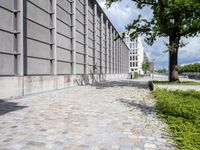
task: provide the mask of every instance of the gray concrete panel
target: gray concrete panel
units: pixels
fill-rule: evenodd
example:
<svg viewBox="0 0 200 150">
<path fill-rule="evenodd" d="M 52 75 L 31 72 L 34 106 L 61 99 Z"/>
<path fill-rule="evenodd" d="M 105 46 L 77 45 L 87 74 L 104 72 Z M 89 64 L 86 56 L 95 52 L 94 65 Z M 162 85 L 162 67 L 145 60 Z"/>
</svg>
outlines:
<svg viewBox="0 0 200 150">
<path fill-rule="evenodd" d="M 88 63 L 89 65 L 93 65 L 93 57 L 90 57 L 89 55 L 88 59 Z"/>
<path fill-rule="evenodd" d="M 72 33 L 71 28 L 72 27 L 68 26 L 62 22 L 58 20 L 57 21 L 57 32 L 60 33 L 61 33 L 69 37 L 72 37 Z"/>
<path fill-rule="evenodd" d="M 10 55 L 1 54 L 0 57 L 0 74 L 3 75 L 14 75 L 14 56 Z"/>
<path fill-rule="evenodd" d="M 67 11 L 65 11 L 59 7 L 57 7 L 57 18 L 61 19 L 61 20 L 67 24 L 71 24 L 72 20 L 72 19 L 69 13 L 71 12 L 67 13 L 65 12 Z"/>
<path fill-rule="evenodd" d="M 71 7 L 72 8 L 71 4 L 71 0 L 57 0 L 57 4 L 62 7 L 65 11 L 69 12 L 73 12 L 72 11 Z"/>
<path fill-rule="evenodd" d="M 58 74 L 71 74 L 72 72 L 71 73 L 72 68 L 70 67 L 72 67 L 71 63 L 59 62 L 59 59 L 57 63 Z"/>
<path fill-rule="evenodd" d="M 42 58 L 51 58 L 51 49 L 50 45 L 39 42 L 32 40 L 28 39 L 27 42 L 27 54 L 28 56 L 32 56 Z"/>
<path fill-rule="evenodd" d="M 76 17 L 78 18 L 76 18 L 79 22 L 84 23 L 85 23 L 85 21 L 84 14 L 83 14 L 78 10 L 76 10 Z"/>
<path fill-rule="evenodd" d="M 72 54 L 71 53 L 73 52 L 64 49 L 58 48 L 57 49 L 57 60 L 66 61 L 71 62 L 72 60 Z"/>
<path fill-rule="evenodd" d="M 93 57 L 94 55 L 94 49 L 89 47 L 88 48 L 88 56 L 89 56 Z"/>
<path fill-rule="evenodd" d="M 14 50 L 14 39 L 13 34 L 8 33 L 3 31 L 0 31 L 0 51 L 7 52 L 13 52 Z"/>
<path fill-rule="evenodd" d="M 13 13 L 4 9 L 0 8 L 0 21 L 1 21 L 0 25 L 0 29 L 9 30 L 9 31 L 13 31 L 14 27 L 13 20 L 14 22 L 14 17 Z"/>
<path fill-rule="evenodd" d="M 84 44 L 77 42 L 76 43 L 76 51 L 82 53 L 84 53 Z"/>
<path fill-rule="evenodd" d="M 84 54 L 81 54 L 77 53 L 76 55 L 77 61 L 76 59 L 77 63 L 82 64 L 84 64 L 85 60 L 84 59 Z"/>
<path fill-rule="evenodd" d="M 33 20 L 33 21 L 38 23 L 46 27 L 50 27 L 50 17 L 49 13 L 46 12 L 42 10 L 38 7 L 29 2 L 27 2 L 27 11 L 28 9 L 27 14 L 27 18 Z"/>
<path fill-rule="evenodd" d="M 28 0 L 33 3 L 39 7 L 47 11 L 50 11 L 51 7 L 50 9 L 51 1 L 52 0 Z"/>
<path fill-rule="evenodd" d="M 10 10 L 13 10 L 14 6 L 14 0 L 0 0 L 0 6 L 4 7 Z"/>
<path fill-rule="evenodd" d="M 76 5 L 77 10 L 81 12 L 82 13 L 86 12 L 85 11 L 84 4 L 86 2 L 82 2 L 79 0 L 77 0 Z"/>
<path fill-rule="evenodd" d="M 85 43 L 85 35 L 83 33 L 77 32 L 76 31 L 76 35 L 77 39 L 76 40 L 82 43 Z"/>
<path fill-rule="evenodd" d="M 35 23 L 28 21 L 27 22 L 27 36 L 34 39 L 40 40 L 40 41 L 49 43 L 51 42 L 50 39 L 50 35 L 51 37 L 50 32 L 50 30 L 43 27 Z"/>
<path fill-rule="evenodd" d="M 32 58 L 28 58 L 27 61 L 28 68 L 27 66 L 28 71 L 27 69 L 29 75 L 46 75 L 51 74 L 51 64 L 49 60 L 40 59 Z"/>
<path fill-rule="evenodd" d="M 72 42 L 70 38 L 66 38 L 62 36 L 64 35 L 61 35 L 57 34 L 57 46 L 60 46 L 67 49 L 71 49 L 71 42 Z"/>
<path fill-rule="evenodd" d="M 84 74 L 84 65 L 78 64 L 76 64 L 76 73 L 79 74 Z"/>
</svg>

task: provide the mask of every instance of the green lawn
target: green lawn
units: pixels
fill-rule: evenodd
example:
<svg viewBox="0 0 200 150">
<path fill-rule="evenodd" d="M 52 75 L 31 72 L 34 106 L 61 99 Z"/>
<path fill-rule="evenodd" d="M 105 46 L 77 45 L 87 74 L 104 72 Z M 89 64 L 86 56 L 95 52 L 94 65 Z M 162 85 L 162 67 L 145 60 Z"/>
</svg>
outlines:
<svg viewBox="0 0 200 150">
<path fill-rule="evenodd" d="M 158 115 L 168 124 L 170 132 L 171 132 L 174 138 L 174 139 L 178 145 L 178 149 L 189 150 L 200 150 L 200 92 L 194 91 L 175 91 L 161 90 L 159 89 L 153 92 L 153 94 L 156 99 L 156 107 L 158 111 Z"/>
<path fill-rule="evenodd" d="M 153 81 L 154 84 L 157 84 L 162 85 L 160 84 L 165 85 L 189 85 L 200 86 L 200 82 L 187 81 L 177 82 L 172 83 L 174 82 L 164 81 Z"/>
</svg>

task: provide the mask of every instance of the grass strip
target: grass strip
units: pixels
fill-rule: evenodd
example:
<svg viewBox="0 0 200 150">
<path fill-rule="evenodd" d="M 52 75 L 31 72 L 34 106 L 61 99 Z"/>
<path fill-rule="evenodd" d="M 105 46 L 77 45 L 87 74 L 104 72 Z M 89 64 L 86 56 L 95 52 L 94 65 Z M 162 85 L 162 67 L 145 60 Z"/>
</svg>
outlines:
<svg viewBox="0 0 200 150">
<path fill-rule="evenodd" d="M 196 86 L 200 86 L 200 82 L 186 81 L 176 82 L 162 81 L 153 81 L 154 84 L 165 85 L 189 85 Z"/>
<path fill-rule="evenodd" d="M 153 90 L 153 94 L 156 99 L 156 107 L 158 111 L 158 115 L 168 124 L 169 129 L 172 134 L 174 139 L 178 145 L 178 149 L 191 150 L 200 150 L 200 92 L 196 91 L 171 91 L 163 89 L 158 89 L 154 91 Z"/>
</svg>

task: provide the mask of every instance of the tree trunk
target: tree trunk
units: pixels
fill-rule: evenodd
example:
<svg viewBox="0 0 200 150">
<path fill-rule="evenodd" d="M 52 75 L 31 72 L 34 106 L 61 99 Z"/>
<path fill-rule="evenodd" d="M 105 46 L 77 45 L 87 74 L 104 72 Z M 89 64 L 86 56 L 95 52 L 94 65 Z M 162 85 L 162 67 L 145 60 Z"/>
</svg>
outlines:
<svg viewBox="0 0 200 150">
<path fill-rule="evenodd" d="M 177 72 L 178 64 L 178 50 L 179 46 L 178 45 L 179 41 L 175 40 L 172 39 L 174 38 L 170 38 L 170 43 L 169 58 L 169 81 L 172 82 L 177 82 L 179 81 L 178 70 Z"/>
</svg>

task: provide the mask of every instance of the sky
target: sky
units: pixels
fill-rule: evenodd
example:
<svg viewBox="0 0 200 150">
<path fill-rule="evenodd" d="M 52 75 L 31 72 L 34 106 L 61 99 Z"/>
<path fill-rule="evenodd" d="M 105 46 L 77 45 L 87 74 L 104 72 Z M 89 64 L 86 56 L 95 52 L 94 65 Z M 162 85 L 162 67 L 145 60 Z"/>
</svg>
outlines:
<svg viewBox="0 0 200 150">
<path fill-rule="evenodd" d="M 117 30 L 119 31 L 117 32 L 122 32 L 126 31 L 125 26 L 133 21 L 140 14 L 146 19 L 151 18 L 152 14 L 150 9 L 146 8 L 142 10 L 137 9 L 133 2 L 130 0 L 122 0 L 122 2 L 118 2 L 111 4 L 113 5 L 109 8 L 108 9 L 105 5 L 105 0 L 97 0 L 100 5 Z M 164 52 L 166 51 L 165 43 L 169 40 L 163 38 L 159 38 L 154 44 L 153 46 L 150 46 L 145 43 L 143 39 L 142 42 L 145 50 L 147 54 L 150 58 L 151 60 L 155 59 L 155 65 L 156 69 L 167 68 L 168 66 L 168 57 L 169 59 L 168 53 Z M 183 40 L 187 45 L 179 50 L 179 64 L 185 64 L 197 62 L 200 62 L 200 36 L 192 38 L 184 39 Z"/>
</svg>

